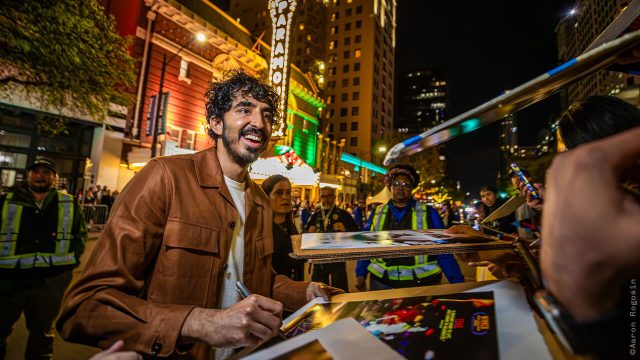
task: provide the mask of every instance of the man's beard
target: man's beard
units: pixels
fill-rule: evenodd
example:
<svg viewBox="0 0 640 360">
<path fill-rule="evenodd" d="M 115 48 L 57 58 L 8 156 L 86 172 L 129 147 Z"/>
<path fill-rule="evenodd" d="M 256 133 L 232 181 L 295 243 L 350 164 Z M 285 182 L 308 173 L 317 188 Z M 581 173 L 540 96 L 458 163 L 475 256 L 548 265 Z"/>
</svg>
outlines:
<svg viewBox="0 0 640 360">
<path fill-rule="evenodd" d="M 44 193 L 48 192 L 51 188 L 51 186 L 47 184 L 48 185 L 40 185 L 42 186 L 35 185 L 31 185 L 30 183 L 29 188 L 30 190 L 35 193 Z"/>
<path fill-rule="evenodd" d="M 227 152 L 236 163 L 242 167 L 244 167 L 256 161 L 267 146 L 268 140 L 264 131 L 251 126 L 245 128 L 240 131 L 236 138 L 232 140 L 231 133 L 230 135 L 226 128 L 223 124 L 222 142 Z M 232 146 L 235 144 L 242 146 L 240 138 L 244 135 L 253 134 L 251 133 L 261 136 L 263 140 L 262 146 L 258 148 L 245 147 L 248 153 L 244 154 L 236 151 Z"/>
</svg>

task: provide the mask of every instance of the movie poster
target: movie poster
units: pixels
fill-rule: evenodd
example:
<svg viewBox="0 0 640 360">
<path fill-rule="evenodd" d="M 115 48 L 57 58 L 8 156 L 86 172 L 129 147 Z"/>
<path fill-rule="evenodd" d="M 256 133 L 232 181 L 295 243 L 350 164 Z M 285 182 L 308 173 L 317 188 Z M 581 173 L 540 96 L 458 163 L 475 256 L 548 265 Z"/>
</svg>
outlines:
<svg viewBox="0 0 640 360">
<path fill-rule="evenodd" d="M 454 358 L 499 359 L 493 292 L 471 292 L 437 296 L 425 296 L 326 304 L 319 304 L 312 307 L 296 321 L 291 322 L 284 330 L 286 336 L 291 337 L 327 326 L 339 319 L 352 317 L 372 334 L 384 342 L 407 359 L 433 359 Z"/>
</svg>

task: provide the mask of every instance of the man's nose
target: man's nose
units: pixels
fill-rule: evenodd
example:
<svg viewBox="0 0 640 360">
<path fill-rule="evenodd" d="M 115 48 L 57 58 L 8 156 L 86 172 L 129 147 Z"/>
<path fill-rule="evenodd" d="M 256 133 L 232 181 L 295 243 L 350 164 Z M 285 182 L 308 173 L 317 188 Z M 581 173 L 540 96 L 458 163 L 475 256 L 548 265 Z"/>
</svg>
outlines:
<svg viewBox="0 0 640 360">
<path fill-rule="evenodd" d="M 256 128 L 260 129 L 264 129 L 266 125 L 266 120 L 264 116 L 261 112 L 258 111 L 257 110 L 251 118 L 250 124 Z"/>
</svg>

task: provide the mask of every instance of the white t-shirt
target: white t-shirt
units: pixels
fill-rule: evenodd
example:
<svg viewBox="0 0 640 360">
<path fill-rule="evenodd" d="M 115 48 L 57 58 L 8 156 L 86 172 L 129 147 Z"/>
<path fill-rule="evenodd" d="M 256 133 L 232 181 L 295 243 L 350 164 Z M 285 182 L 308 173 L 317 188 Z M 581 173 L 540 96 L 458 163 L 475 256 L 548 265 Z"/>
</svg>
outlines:
<svg viewBox="0 0 640 360">
<path fill-rule="evenodd" d="M 233 231 L 232 240 L 227 261 L 227 265 L 223 281 L 223 289 L 220 299 L 220 308 L 223 309 L 231 306 L 242 299 L 235 289 L 235 285 L 238 280 L 242 281 L 243 277 L 244 253 L 244 235 L 245 213 L 244 203 L 245 193 L 245 183 L 239 183 L 225 176 L 225 182 L 230 192 L 238 214 Z"/>
<path fill-rule="evenodd" d="M 243 279 L 244 251 L 244 228 L 246 215 L 245 214 L 245 183 L 239 183 L 225 176 L 225 182 L 229 190 L 238 213 L 238 217 L 235 220 L 235 226 L 233 231 L 232 240 L 228 257 L 226 270 L 223 279 L 223 284 L 219 302 L 219 309 L 225 309 L 239 302 L 241 298 L 235 288 L 236 281 Z M 215 352 L 215 359 L 225 359 L 233 355 L 233 349 L 229 348 L 217 348 Z"/>
</svg>

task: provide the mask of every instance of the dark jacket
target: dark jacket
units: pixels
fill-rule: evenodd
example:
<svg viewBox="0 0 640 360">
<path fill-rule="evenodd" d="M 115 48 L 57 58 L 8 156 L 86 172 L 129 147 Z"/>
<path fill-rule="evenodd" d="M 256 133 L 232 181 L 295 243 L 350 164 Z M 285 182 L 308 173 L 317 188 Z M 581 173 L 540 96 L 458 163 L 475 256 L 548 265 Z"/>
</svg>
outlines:
<svg viewBox="0 0 640 360">
<path fill-rule="evenodd" d="M 53 189 L 49 191 L 42 203 L 42 208 L 37 207 L 34 197 L 25 183 L 13 187 L 8 192 L 13 194 L 11 202 L 22 207 L 19 229 L 15 246 L 15 255 L 37 253 L 55 253 L 57 241 L 59 203 L 57 191 Z M 86 226 L 82 210 L 78 203 L 74 200 L 73 207 L 73 217 L 71 233 L 70 251 L 74 252 L 77 264 L 45 267 L 6 269 L 0 269 L 0 276 L 8 278 L 29 276 L 44 277 L 51 276 L 76 267 L 84 250 L 87 233 Z M 7 194 L 0 196 L 0 211 L 4 206 Z M 6 221 L 3 216 L 2 222 Z"/>
<path fill-rule="evenodd" d="M 435 259 L 450 283 L 455 283 L 464 282 L 464 277 L 455 258 L 452 254 L 441 254 L 437 255 L 430 255 L 429 258 Z M 395 220 L 393 215 L 388 211 L 384 224 L 382 224 L 382 230 L 395 230 L 412 229 L 412 225 L 411 221 L 414 201 L 408 205 L 409 209 L 399 222 Z M 427 225 L 428 229 L 441 229 L 445 228 L 441 218 L 437 212 L 432 208 L 428 206 Z M 390 265 L 412 265 L 416 262 L 413 257 L 403 257 L 397 258 L 384 259 Z M 356 267 L 356 276 L 367 276 L 368 272 L 367 268 L 370 262 L 369 260 L 358 260 Z M 397 287 L 416 286 L 410 281 L 393 281 L 391 285 Z M 373 211 L 370 216 L 365 225 L 365 230 L 370 231 L 372 227 L 372 221 L 376 211 Z M 389 203 L 391 207 L 392 202 L 390 199 Z"/>
<path fill-rule="evenodd" d="M 304 260 L 294 259 L 289 256 L 293 251 L 292 243 L 290 236 L 299 234 L 294 224 L 289 219 L 283 224 L 279 224 L 273 223 L 274 244 L 273 263 L 273 268 L 278 274 L 287 276 L 292 279 L 298 281 L 304 280 Z"/>
<path fill-rule="evenodd" d="M 329 218 L 326 222 L 326 228 L 325 225 L 325 221 L 322 210 L 318 208 L 309 219 L 305 227 L 303 232 L 308 232 L 310 227 L 315 226 L 316 228 L 315 232 L 324 233 L 335 232 L 333 227 L 335 223 L 339 222 L 343 224 L 347 232 L 359 231 L 359 228 L 353 218 L 348 212 L 334 205 L 330 210 L 326 212 L 326 213 Z"/>
</svg>

